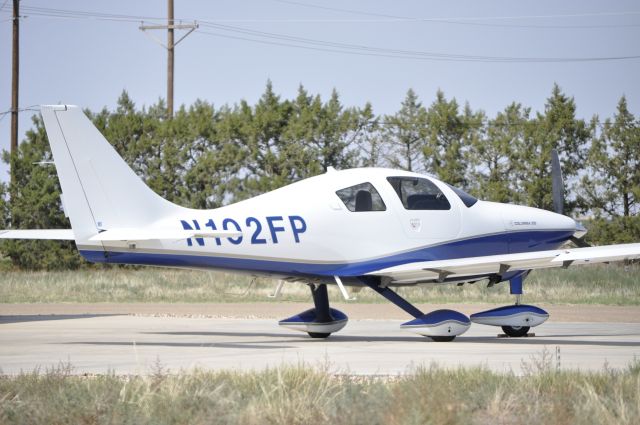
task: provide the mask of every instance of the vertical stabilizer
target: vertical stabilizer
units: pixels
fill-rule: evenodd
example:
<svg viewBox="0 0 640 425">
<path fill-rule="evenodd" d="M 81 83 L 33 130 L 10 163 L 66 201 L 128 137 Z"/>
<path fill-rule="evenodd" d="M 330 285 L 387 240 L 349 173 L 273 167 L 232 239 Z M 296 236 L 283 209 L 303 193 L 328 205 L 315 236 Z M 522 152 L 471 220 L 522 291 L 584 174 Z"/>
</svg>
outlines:
<svg viewBox="0 0 640 425">
<path fill-rule="evenodd" d="M 55 105 L 40 107 L 64 197 L 65 210 L 71 222 L 76 241 L 86 244 L 87 240 L 101 231 L 117 228 L 145 227 L 181 207 L 168 202 L 151 190 L 133 171 L 81 110 L 76 106 Z"/>
</svg>

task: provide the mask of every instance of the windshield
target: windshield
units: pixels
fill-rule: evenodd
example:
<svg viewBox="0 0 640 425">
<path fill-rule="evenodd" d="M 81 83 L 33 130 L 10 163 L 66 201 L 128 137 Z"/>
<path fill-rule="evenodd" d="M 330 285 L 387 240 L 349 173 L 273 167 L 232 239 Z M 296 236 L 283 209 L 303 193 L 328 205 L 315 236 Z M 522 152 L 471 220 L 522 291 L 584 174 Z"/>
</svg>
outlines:
<svg viewBox="0 0 640 425">
<path fill-rule="evenodd" d="M 462 190 L 451 185 L 447 184 L 448 187 L 451 188 L 467 207 L 470 207 L 474 205 L 478 200 L 478 199 L 469 194 Z"/>
</svg>

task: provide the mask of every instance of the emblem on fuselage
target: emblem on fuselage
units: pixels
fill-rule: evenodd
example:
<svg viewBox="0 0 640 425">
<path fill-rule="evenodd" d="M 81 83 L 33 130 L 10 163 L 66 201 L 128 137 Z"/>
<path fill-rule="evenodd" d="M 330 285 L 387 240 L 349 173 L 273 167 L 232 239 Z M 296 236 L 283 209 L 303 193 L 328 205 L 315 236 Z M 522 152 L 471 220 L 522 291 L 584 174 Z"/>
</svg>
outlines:
<svg viewBox="0 0 640 425">
<path fill-rule="evenodd" d="M 538 222 L 534 221 L 510 221 L 510 223 L 509 223 L 511 227 L 518 226 L 536 226 Z"/>
<path fill-rule="evenodd" d="M 409 220 L 409 222 L 411 230 L 418 232 L 421 230 L 422 223 L 420 218 L 414 218 Z"/>
</svg>

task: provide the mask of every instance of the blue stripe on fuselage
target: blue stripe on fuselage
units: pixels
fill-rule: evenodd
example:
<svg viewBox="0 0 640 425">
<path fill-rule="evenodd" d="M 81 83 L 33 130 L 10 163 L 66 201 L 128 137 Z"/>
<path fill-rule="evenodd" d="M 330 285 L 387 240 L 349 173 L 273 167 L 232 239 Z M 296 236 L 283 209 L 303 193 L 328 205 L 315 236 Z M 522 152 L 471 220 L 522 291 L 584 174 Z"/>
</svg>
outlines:
<svg viewBox="0 0 640 425">
<path fill-rule="evenodd" d="M 80 250 L 81 254 L 89 261 L 106 263 L 148 265 L 176 267 L 209 268 L 250 271 L 298 276 L 318 275 L 323 276 L 360 276 L 372 271 L 413 262 L 451 259 L 555 249 L 568 239 L 574 233 L 570 231 L 530 231 L 524 232 L 497 234 L 451 242 L 376 259 L 349 263 L 309 263 L 212 256 L 134 252 L 111 252 Z"/>
</svg>

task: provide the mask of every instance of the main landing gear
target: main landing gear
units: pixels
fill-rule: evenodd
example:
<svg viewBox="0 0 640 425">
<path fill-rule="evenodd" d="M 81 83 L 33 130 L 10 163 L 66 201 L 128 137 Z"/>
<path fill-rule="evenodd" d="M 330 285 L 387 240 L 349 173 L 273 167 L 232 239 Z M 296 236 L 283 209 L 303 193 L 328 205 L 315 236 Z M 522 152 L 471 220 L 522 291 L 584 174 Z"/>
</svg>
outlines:
<svg viewBox="0 0 640 425">
<path fill-rule="evenodd" d="M 523 277 L 521 273 L 510 280 L 510 293 L 516 297 L 516 301 L 514 305 L 505 306 L 473 314 L 470 318 L 472 322 L 492 326 L 499 326 L 508 337 L 523 337 L 527 335 L 531 327 L 537 326 L 543 323 L 548 319 L 549 315 L 546 311 L 536 306 L 521 304 L 520 299 L 523 292 L 522 289 Z"/>
<path fill-rule="evenodd" d="M 326 284 L 318 284 L 320 285 L 309 284 L 311 291 L 315 307 L 288 318 L 280 321 L 278 325 L 291 329 L 308 333 L 311 338 L 327 338 L 333 333 L 342 329 L 348 323 L 348 317 L 343 313 L 336 309 L 330 308 Z"/>
<path fill-rule="evenodd" d="M 430 338 L 436 342 L 445 342 L 452 341 L 457 336 L 462 334 L 467 331 L 471 324 L 470 319 L 465 315 L 459 312 L 447 309 L 437 310 L 424 314 L 417 308 L 388 287 L 381 287 L 376 279 L 372 278 L 364 277 L 359 279 L 366 285 L 414 317 L 416 318 L 401 325 L 401 329 L 405 329 Z"/>
</svg>

